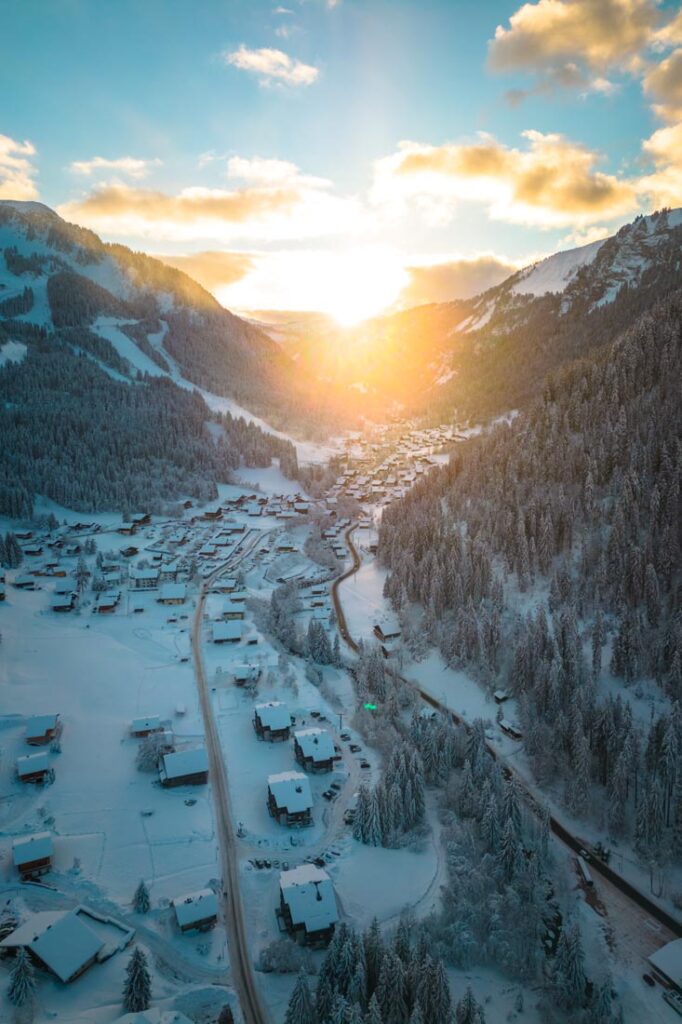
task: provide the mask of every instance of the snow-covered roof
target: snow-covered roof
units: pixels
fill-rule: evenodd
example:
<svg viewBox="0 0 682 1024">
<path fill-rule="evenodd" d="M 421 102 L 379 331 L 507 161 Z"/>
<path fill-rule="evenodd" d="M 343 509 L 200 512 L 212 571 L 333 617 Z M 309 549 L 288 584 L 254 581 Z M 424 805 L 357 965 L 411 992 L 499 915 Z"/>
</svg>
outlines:
<svg viewBox="0 0 682 1024">
<path fill-rule="evenodd" d="M 31 915 L 27 921 L 1 942 L 0 946 L 11 947 L 26 946 L 63 982 L 67 981 L 97 955 L 104 945 L 103 941 L 84 921 L 78 907 L 69 911 L 43 912 Z"/>
<path fill-rule="evenodd" d="M 16 763 L 17 771 L 20 777 L 39 771 L 47 770 L 49 767 L 49 760 L 47 751 L 42 751 L 30 755 L 26 755 L 18 757 Z"/>
<path fill-rule="evenodd" d="M 162 756 L 162 766 L 160 770 L 161 777 L 171 779 L 208 771 L 208 759 L 206 749 L 202 746 L 169 753 Z"/>
<path fill-rule="evenodd" d="M 132 568 L 130 571 L 130 577 L 133 579 L 143 580 L 148 579 L 158 579 L 159 573 L 159 568 L 143 568 L 145 569 Z"/>
<path fill-rule="evenodd" d="M 43 736 L 50 730 L 56 728 L 57 723 L 59 716 L 58 714 L 48 714 L 46 715 L 38 715 L 30 717 L 27 721 L 26 726 L 26 735 L 27 739 L 34 738 L 39 738 Z"/>
<path fill-rule="evenodd" d="M 242 603 L 233 601 L 232 599 L 229 599 L 224 602 L 222 609 L 222 615 L 239 614 L 244 615 L 244 607 Z"/>
<path fill-rule="evenodd" d="M 302 923 L 308 932 L 325 929 L 338 920 L 338 913 L 332 881 L 324 870 L 312 864 L 303 864 L 296 868 L 280 873 L 280 886 L 284 899 L 288 906 L 294 926 Z"/>
<path fill-rule="evenodd" d="M 309 780 L 305 774 L 298 772 L 290 771 L 268 776 L 268 787 L 274 798 L 278 808 L 285 808 L 290 813 L 297 813 L 312 807 L 313 803 Z"/>
<path fill-rule="evenodd" d="M 243 624 L 241 620 L 230 620 L 223 622 L 216 622 L 213 626 L 213 641 L 230 640 L 238 640 L 242 638 Z"/>
<path fill-rule="evenodd" d="M 66 576 L 68 577 L 57 578 L 54 585 L 54 593 L 58 595 L 63 594 L 67 594 L 77 590 L 77 583 L 73 577 Z"/>
<path fill-rule="evenodd" d="M 335 747 L 330 733 L 326 730 L 318 728 L 309 728 L 302 730 L 296 731 L 294 735 L 297 742 L 306 758 L 310 757 L 317 762 L 327 760 L 335 756 Z"/>
<path fill-rule="evenodd" d="M 678 987 L 682 987 L 682 937 L 668 943 L 648 957 L 650 963 Z"/>
<path fill-rule="evenodd" d="M 160 716 L 157 715 L 134 719 L 131 724 L 131 732 L 135 733 L 139 732 L 150 731 L 158 729 L 160 725 Z"/>
<path fill-rule="evenodd" d="M 184 601 L 186 597 L 186 583 L 179 583 L 170 582 L 162 584 L 159 593 L 159 601 L 170 600 L 180 600 Z"/>
<path fill-rule="evenodd" d="M 177 898 L 172 901 L 178 924 L 182 927 L 217 915 L 218 911 L 217 897 L 211 889 L 206 889 Z"/>
<path fill-rule="evenodd" d="M 16 867 L 52 856 L 53 855 L 53 842 L 52 835 L 48 832 L 42 832 L 17 838 L 13 842 L 13 861 Z"/>
<path fill-rule="evenodd" d="M 291 718 L 289 710 L 285 703 L 276 701 L 271 701 L 265 703 L 257 704 L 254 709 L 264 728 L 275 730 L 286 728 L 291 726 Z"/>
</svg>

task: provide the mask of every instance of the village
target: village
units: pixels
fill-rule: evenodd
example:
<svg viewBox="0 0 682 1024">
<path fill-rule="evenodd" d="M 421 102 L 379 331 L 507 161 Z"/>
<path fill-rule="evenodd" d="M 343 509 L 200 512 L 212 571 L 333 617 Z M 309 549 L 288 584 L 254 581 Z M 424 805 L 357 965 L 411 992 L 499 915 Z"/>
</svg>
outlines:
<svg viewBox="0 0 682 1024">
<path fill-rule="evenodd" d="M 21 564 L 0 580 L 3 695 L 0 774 L 0 975 L 22 949 L 38 968 L 38 1018 L 82 1023 L 97 991 L 98 1022 L 212 1022 L 226 1002 L 238 1018 L 240 998 L 229 938 L 243 928 L 265 1013 L 281 1021 L 302 957 L 322 957 L 340 920 L 365 929 L 373 919 L 394 923 L 406 908 L 419 915 L 437 907 L 444 870 L 434 807 L 429 810 L 430 837 L 419 849 L 366 846 L 352 836 L 359 788 L 377 783 L 384 762 L 353 726 L 357 703 L 344 628 L 401 667 L 407 658 L 400 624 L 383 599 L 374 555 L 381 511 L 447 457 L 447 449 L 467 436 L 449 427 L 425 429 L 392 425 L 345 441 L 334 461 L 336 476 L 323 495 L 312 497 L 271 469 L 245 483 L 223 486 L 218 500 L 202 507 L 187 499 L 176 517 L 164 519 L 141 510 L 131 515 L 84 517 L 59 510 L 56 525 L 11 524 L 22 553 Z M 120 996 L 129 949 L 141 947 L 151 954 L 155 1016 L 122 1015 Z M 271 607 L 274 593 L 286 595 L 289 629 L 308 642 L 299 650 L 273 633 Z M 513 753 L 522 737 L 510 711 L 496 714 L 502 750 Z M 491 718 L 479 692 L 471 711 Z M 500 709 L 509 699 L 500 690 L 492 703 Z M 314 655 L 311 636 L 325 653 Z"/>
<path fill-rule="evenodd" d="M 177 516 L 164 520 L 143 511 L 123 516 L 61 514 L 62 523 L 10 525 L 22 552 L 21 564 L 0 579 L 3 690 L 0 839 L 1 918 L 0 963 L 24 948 L 39 969 L 41 1005 L 76 1021 L 95 986 L 112 990 L 111 1010 L 102 1021 L 116 1020 L 116 991 L 129 947 L 138 942 L 192 979 L 192 992 L 180 1002 L 194 1014 L 217 1001 L 206 982 L 230 992 L 230 954 L 222 927 L 220 868 L 210 766 L 193 662 L 199 644 L 229 784 L 247 926 L 253 934 L 254 958 L 284 936 L 313 950 L 326 948 L 343 908 L 362 908 L 358 921 L 401 911 L 403 892 L 383 885 L 375 905 L 367 902 L 366 882 L 353 892 L 364 859 L 370 884 L 381 869 L 381 851 L 356 848 L 351 829 L 359 784 L 377 777 L 381 765 L 350 726 L 355 703 L 352 681 L 339 653 L 313 677 L 305 658 L 285 654 L 264 628 L 261 605 L 277 587 L 291 586 L 297 594 L 295 619 L 303 635 L 313 622 L 333 643 L 337 628 L 330 584 L 351 562 L 345 533 L 357 522 L 372 542 L 382 504 L 403 491 L 435 462 L 431 455 L 452 437 L 449 429 L 410 433 L 399 441 L 354 439 L 338 454 L 339 477 L 323 498 L 309 498 L 280 476 L 250 487 L 224 486 L 218 502 L 200 508 L 188 499 Z M 430 886 L 433 858 L 396 850 L 399 871 Z M 287 996 L 280 976 L 261 974 L 266 1002 L 277 1008 Z M 173 1001 L 174 985 L 155 971 L 154 990 L 161 1007 Z M 143 914 L 136 894 L 141 883 L 151 907 Z M 312 560 L 305 552 L 312 533 L 317 539 Z"/>
</svg>

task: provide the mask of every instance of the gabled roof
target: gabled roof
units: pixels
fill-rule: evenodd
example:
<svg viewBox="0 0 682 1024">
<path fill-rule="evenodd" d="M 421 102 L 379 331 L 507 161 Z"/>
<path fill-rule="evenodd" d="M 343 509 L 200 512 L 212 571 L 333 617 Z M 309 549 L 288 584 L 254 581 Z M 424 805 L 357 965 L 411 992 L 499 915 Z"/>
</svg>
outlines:
<svg viewBox="0 0 682 1024">
<path fill-rule="evenodd" d="M 294 869 L 280 873 L 280 889 L 287 905 L 294 925 L 303 924 L 307 931 L 315 931 L 327 928 L 338 920 L 338 912 L 332 883 L 326 872 L 313 864 L 304 864 Z"/>
<path fill-rule="evenodd" d="M 310 728 L 294 732 L 294 736 L 305 758 L 312 758 L 314 762 L 325 761 L 335 756 L 335 747 L 330 733 L 326 730 L 318 728 Z"/>
<path fill-rule="evenodd" d="M 268 787 L 274 798 L 278 808 L 286 809 L 290 813 L 297 813 L 313 807 L 313 801 L 308 777 L 302 773 L 290 771 L 268 776 Z"/>
<path fill-rule="evenodd" d="M 197 892 L 176 898 L 172 902 L 178 923 L 182 927 L 218 915 L 217 897 L 211 889 L 205 889 Z"/>
<path fill-rule="evenodd" d="M 291 718 L 290 713 L 286 704 L 278 701 L 272 701 L 264 703 L 257 704 L 254 709 L 264 728 L 269 728 L 273 730 L 283 729 L 291 726 Z"/>
<path fill-rule="evenodd" d="M 25 864 L 53 856 L 53 840 L 50 832 L 42 832 L 31 835 L 19 837 L 13 840 L 13 861 L 15 866 L 19 867 Z"/>
<path fill-rule="evenodd" d="M 170 600 L 180 600 L 185 601 L 187 589 L 184 582 L 179 583 L 169 582 L 161 585 L 159 596 L 159 601 Z"/>
<path fill-rule="evenodd" d="M 131 732 L 139 732 L 157 730 L 160 726 L 160 716 L 156 715 L 134 719 L 131 724 Z"/>
<path fill-rule="evenodd" d="M 23 946 L 29 948 L 62 982 L 67 982 L 97 955 L 105 943 L 84 921 L 78 908 L 68 911 L 36 913 L 1 942 L 0 946 L 9 948 Z"/>
<path fill-rule="evenodd" d="M 241 639 L 243 631 L 243 624 L 241 620 L 230 620 L 226 621 L 220 621 L 213 624 L 213 641 L 230 640 L 237 640 Z"/>
<path fill-rule="evenodd" d="M 31 774 L 38 771 L 43 771 L 49 769 L 49 759 L 47 751 L 43 751 L 28 755 L 17 757 L 16 764 L 17 771 L 20 777 Z"/>
<path fill-rule="evenodd" d="M 171 779 L 208 771 L 208 759 L 206 749 L 202 746 L 169 753 L 162 756 L 162 765 L 160 769 L 160 777 Z"/>
<path fill-rule="evenodd" d="M 648 957 L 649 962 L 666 977 L 678 987 L 682 987 L 682 938 L 679 938 L 666 944 Z"/>
<path fill-rule="evenodd" d="M 46 732 L 55 728 L 57 724 L 59 716 L 58 714 L 49 714 L 45 715 L 40 715 L 32 716 L 27 720 L 26 727 L 26 738 L 38 738 L 44 736 Z"/>
</svg>

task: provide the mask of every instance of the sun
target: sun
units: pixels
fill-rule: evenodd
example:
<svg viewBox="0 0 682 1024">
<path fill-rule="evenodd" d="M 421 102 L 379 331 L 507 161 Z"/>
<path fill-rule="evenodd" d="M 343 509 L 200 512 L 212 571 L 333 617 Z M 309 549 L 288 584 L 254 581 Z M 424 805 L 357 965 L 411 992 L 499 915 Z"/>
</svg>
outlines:
<svg viewBox="0 0 682 1024">
<path fill-rule="evenodd" d="M 409 277 L 403 265 L 393 253 L 382 248 L 374 247 L 332 254 L 331 267 L 321 266 L 315 276 L 319 310 L 327 313 L 341 326 L 350 327 L 381 313 L 395 302 Z M 328 270 L 334 271 L 330 278 Z M 315 283 L 311 280 L 311 291 Z"/>
<path fill-rule="evenodd" d="M 263 254 L 253 258 L 254 269 L 234 285 L 216 289 L 216 298 L 228 308 L 245 310 L 262 309 L 320 312 L 326 314 L 342 327 L 349 327 L 379 314 L 394 305 L 400 293 L 409 281 L 404 255 L 387 246 L 370 245 L 339 250 L 298 250 Z"/>
</svg>

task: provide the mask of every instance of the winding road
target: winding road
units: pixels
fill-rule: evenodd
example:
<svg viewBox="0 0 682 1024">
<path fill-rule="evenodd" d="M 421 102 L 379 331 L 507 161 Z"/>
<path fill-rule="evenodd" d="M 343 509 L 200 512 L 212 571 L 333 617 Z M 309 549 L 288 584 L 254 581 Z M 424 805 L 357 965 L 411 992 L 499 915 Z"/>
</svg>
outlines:
<svg viewBox="0 0 682 1024">
<path fill-rule="evenodd" d="M 682 936 L 682 923 L 649 898 L 596 856 L 590 858 L 590 868 L 601 875 L 631 901 L 670 932 L 670 938 Z M 338 591 L 340 584 L 357 572 L 363 562 L 352 540 L 352 536 L 357 524 L 352 524 L 344 535 L 352 557 L 352 566 L 336 580 L 332 587 L 332 596 L 340 634 L 347 646 L 356 654 L 359 650 L 357 642 L 351 636 Z M 523 778 L 492 745 L 487 743 L 485 748 L 502 765 L 504 773 L 508 776 L 514 775 L 526 802 L 533 813 L 539 816 L 542 808 Z M 570 832 L 557 818 L 551 815 L 549 820 L 551 832 L 573 852 L 578 853 L 586 849 L 587 845 L 584 840 Z M 467 729 L 472 728 L 465 720 L 435 698 L 415 682 L 401 675 L 401 680 L 414 688 L 425 702 Z"/>
</svg>

